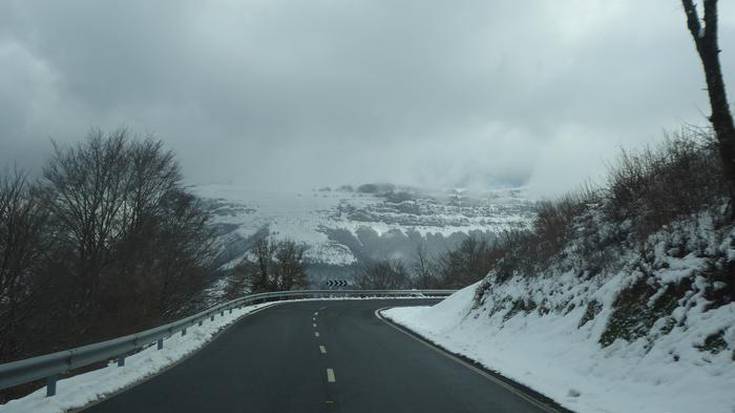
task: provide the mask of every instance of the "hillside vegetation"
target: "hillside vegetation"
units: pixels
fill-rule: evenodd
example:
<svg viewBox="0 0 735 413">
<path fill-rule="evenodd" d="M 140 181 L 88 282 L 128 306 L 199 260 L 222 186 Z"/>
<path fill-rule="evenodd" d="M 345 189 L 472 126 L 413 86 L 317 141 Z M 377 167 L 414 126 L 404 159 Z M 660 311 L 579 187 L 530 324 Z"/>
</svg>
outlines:
<svg viewBox="0 0 735 413">
<path fill-rule="evenodd" d="M 608 185 L 600 189 L 587 189 L 564 197 L 559 201 L 541 203 L 532 231 L 508 234 L 497 246 L 497 262 L 475 293 L 474 305 L 493 314 L 501 312 L 506 319 L 519 312 L 567 313 L 578 307 L 586 308 L 578 326 L 600 319 L 607 320 L 598 340 L 603 347 L 619 339 L 631 341 L 643 336 L 652 341 L 676 328 L 686 328 L 694 312 L 713 312 L 732 303 L 735 296 L 735 256 L 732 211 L 726 200 L 725 184 L 717 160 L 715 143 L 702 131 L 687 130 L 665 141 L 660 147 L 633 154 L 624 153 L 610 172 Z M 726 331 L 719 329 L 705 336 L 700 348 L 714 353 L 735 348 L 723 338 Z M 508 285 L 518 285 L 517 293 L 508 293 Z M 613 285 L 617 293 L 608 294 Z"/>
<path fill-rule="evenodd" d="M 463 353 L 550 396 L 566 406 L 581 411 L 693 411 L 704 406 L 710 411 L 727 411 L 735 405 L 735 302 L 735 226 L 714 143 L 707 131 L 687 129 L 666 140 L 662 145 L 636 154 L 624 153 L 611 168 L 608 182 L 600 188 L 587 188 L 556 201 L 541 203 L 531 231 L 507 233 L 493 248 L 493 265 L 485 278 L 451 301 L 431 309 L 391 310 L 389 316 L 452 350 Z"/>
</svg>

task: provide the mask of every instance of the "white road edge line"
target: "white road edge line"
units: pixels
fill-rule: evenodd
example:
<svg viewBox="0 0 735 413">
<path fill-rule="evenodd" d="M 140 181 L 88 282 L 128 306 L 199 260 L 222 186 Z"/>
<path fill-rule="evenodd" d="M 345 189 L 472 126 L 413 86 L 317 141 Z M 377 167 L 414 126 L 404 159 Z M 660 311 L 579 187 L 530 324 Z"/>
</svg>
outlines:
<svg viewBox="0 0 735 413">
<path fill-rule="evenodd" d="M 315 337 L 319 337 L 320 336 L 319 332 L 315 332 L 314 335 L 315 333 Z"/>
<path fill-rule="evenodd" d="M 317 324 L 313 323 L 313 328 L 317 328 Z"/>
<path fill-rule="evenodd" d="M 392 307 L 384 307 L 376 310 L 374 314 L 379 319 L 391 327 L 440 354 L 464 366 L 527 401 L 544 411 L 557 413 L 557 410 L 536 399 L 505 382 L 463 360 L 451 353 L 433 344 L 427 339 L 421 338 L 409 333 L 383 317 L 381 312 Z"/>
<path fill-rule="evenodd" d="M 335 375 L 333 369 L 329 368 L 326 371 L 327 377 L 327 381 L 331 383 L 337 382 L 336 381 Z"/>
<path fill-rule="evenodd" d="M 319 347 L 322 354 L 326 354 L 327 353 L 326 349 L 324 345 L 320 345 Z"/>
</svg>

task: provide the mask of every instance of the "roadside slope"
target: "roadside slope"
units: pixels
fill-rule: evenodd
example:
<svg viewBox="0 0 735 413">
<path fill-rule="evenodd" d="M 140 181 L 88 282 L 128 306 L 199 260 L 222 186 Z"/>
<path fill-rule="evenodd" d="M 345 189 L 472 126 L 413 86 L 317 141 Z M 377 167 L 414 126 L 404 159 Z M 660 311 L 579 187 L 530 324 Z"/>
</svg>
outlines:
<svg viewBox="0 0 735 413">
<path fill-rule="evenodd" d="M 718 225 L 717 216 L 701 213 L 674 222 L 653 234 L 635 249 L 624 243 L 610 244 L 606 250 L 608 260 L 603 268 L 592 271 L 579 243 L 595 239 L 589 232 L 603 233 L 612 229 L 601 225 L 584 225 L 586 233 L 575 237 L 547 268 L 531 275 L 516 272 L 505 278 L 492 272 L 481 282 L 464 289 L 434 307 L 395 308 L 383 312 L 384 316 L 412 330 L 452 352 L 466 356 L 503 375 L 538 391 L 570 409 L 581 412 L 734 412 L 735 405 L 735 306 L 730 295 L 731 274 L 735 233 L 730 225 Z"/>
</svg>

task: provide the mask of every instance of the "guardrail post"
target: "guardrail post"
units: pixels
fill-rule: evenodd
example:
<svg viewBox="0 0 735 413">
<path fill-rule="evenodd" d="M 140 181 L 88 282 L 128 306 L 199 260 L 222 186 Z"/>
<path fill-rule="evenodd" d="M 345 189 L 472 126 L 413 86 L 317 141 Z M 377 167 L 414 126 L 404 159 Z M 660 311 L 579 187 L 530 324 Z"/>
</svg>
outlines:
<svg viewBox="0 0 735 413">
<path fill-rule="evenodd" d="M 202 326 L 203 322 L 203 321 L 201 318 L 198 322 L 198 326 Z"/>
<path fill-rule="evenodd" d="M 214 317 L 215 317 L 213 313 L 210 318 L 210 321 L 214 321 Z"/>
<path fill-rule="evenodd" d="M 220 315 L 223 316 L 224 316 L 224 310 L 221 310 Z"/>
<path fill-rule="evenodd" d="M 119 356 L 117 360 L 117 366 L 119 367 L 123 367 L 125 364 L 125 356 Z"/>
<path fill-rule="evenodd" d="M 46 378 L 46 389 L 47 387 L 46 397 L 51 397 L 55 395 L 56 393 L 56 386 L 58 378 L 58 375 L 53 375 Z"/>
<path fill-rule="evenodd" d="M 187 332 L 187 328 L 185 327 L 184 327 L 181 332 L 181 335 L 184 336 L 185 336 Z"/>
<path fill-rule="evenodd" d="M 231 307 L 229 310 L 229 314 L 232 314 L 233 309 Z"/>
<path fill-rule="evenodd" d="M 157 341 L 157 348 L 158 350 L 162 350 L 163 348 L 163 338 L 159 338 Z"/>
</svg>

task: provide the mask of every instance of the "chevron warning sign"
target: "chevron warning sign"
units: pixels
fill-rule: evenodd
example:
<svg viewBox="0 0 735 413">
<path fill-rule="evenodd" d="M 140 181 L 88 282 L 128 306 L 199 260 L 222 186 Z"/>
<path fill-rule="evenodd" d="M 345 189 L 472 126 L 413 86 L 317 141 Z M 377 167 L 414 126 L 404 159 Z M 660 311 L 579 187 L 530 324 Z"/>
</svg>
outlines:
<svg viewBox="0 0 735 413">
<path fill-rule="evenodd" d="M 349 286 L 349 282 L 346 280 L 327 280 L 325 283 L 327 287 L 345 287 Z"/>
</svg>

